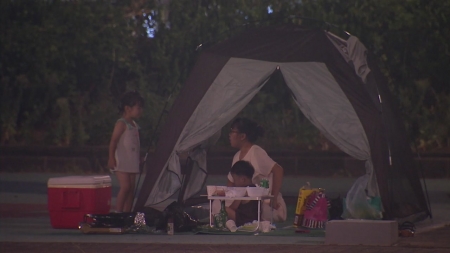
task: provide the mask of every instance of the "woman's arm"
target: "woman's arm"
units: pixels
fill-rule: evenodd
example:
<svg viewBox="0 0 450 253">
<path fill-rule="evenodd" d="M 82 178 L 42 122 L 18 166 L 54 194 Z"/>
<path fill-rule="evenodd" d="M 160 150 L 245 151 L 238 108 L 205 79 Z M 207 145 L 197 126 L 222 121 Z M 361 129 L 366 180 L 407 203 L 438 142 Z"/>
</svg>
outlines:
<svg viewBox="0 0 450 253">
<path fill-rule="evenodd" d="M 280 165 L 276 164 L 275 164 L 272 169 L 273 176 L 272 181 L 272 194 L 274 197 L 273 201 L 272 202 L 272 207 L 276 209 L 280 208 L 279 207 L 279 205 L 277 201 L 277 198 L 280 191 L 284 174 L 284 170 Z"/>
<path fill-rule="evenodd" d="M 243 201 L 239 200 L 234 200 L 233 203 L 228 207 L 234 210 L 238 210 L 237 209 L 241 203 Z"/>
</svg>

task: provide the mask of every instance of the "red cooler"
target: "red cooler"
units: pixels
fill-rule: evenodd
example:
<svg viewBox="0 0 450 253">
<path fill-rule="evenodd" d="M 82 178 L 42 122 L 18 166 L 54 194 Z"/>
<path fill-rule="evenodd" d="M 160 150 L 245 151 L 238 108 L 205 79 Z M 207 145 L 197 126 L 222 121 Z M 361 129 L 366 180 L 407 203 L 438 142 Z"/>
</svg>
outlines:
<svg viewBox="0 0 450 253">
<path fill-rule="evenodd" d="M 52 228 L 78 228 L 80 222 L 84 221 L 84 215 L 89 213 L 102 214 L 106 214 L 110 212 L 111 202 L 111 178 L 107 175 L 100 175 L 96 176 L 72 176 L 53 178 L 48 179 L 48 206 Z"/>
</svg>

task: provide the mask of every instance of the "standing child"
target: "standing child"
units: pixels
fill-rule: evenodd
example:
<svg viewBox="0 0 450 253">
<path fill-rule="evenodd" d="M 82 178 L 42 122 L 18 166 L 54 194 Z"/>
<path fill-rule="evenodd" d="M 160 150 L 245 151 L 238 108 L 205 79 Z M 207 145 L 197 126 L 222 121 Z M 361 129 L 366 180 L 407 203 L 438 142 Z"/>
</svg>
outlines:
<svg viewBox="0 0 450 253">
<path fill-rule="evenodd" d="M 116 122 L 111 138 L 109 146 L 109 152 L 108 167 L 112 169 L 115 173 L 119 182 L 120 189 L 116 201 L 116 212 L 130 212 L 133 204 L 136 174 L 139 173 L 140 163 L 140 152 L 139 127 L 134 120 L 140 117 L 143 109 L 144 101 L 138 92 L 134 91 L 132 92 L 128 92 L 123 95 L 119 109 L 119 113 L 122 117 Z"/>
</svg>

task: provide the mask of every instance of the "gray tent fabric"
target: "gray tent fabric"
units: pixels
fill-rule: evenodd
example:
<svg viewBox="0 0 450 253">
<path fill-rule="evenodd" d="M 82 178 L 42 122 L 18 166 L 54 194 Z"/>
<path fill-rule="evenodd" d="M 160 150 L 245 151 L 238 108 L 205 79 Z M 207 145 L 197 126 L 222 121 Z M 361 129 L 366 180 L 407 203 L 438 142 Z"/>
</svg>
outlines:
<svg viewBox="0 0 450 253">
<path fill-rule="evenodd" d="M 367 58 L 366 54 L 367 50 L 363 44 L 354 36 L 350 36 L 347 42 L 347 47 L 350 58 L 352 60 L 355 70 L 356 74 L 361 78 L 364 83 L 366 83 L 366 78 L 370 71 L 370 69 L 368 66 L 366 59 Z"/>
<path fill-rule="evenodd" d="M 347 41 L 344 40 L 331 33 L 326 33 L 331 42 L 339 49 L 342 56 L 348 63 L 352 63 L 355 69 L 355 73 L 361 78 L 364 83 L 366 82 L 366 78 L 370 71 L 366 60 L 367 54 L 366 56 L 367 51 L 366 47 L 361 43 L 357 37 L 350 35 Z"/>
<path fill-rule="evenodd" d="M 379 197 L 378 187 L 376 181 L 370 156 L 370 147 L 362 125 L 352 106 L 324 64 L 320 63 L 290 63 L 280 69 L 284 73 L 286 83 L 291 90 L 295 97 L 295 101 L 303 113 L 322 133 L 326 138 L 332 142 L 343 151 L 357 159 L 366 161 L 366 172 L 369 177 L 367 184 L 368 195 L 374 197 Z M 353 196 L 347 196 L 347 200 L 351 200 Z"/>
<path fill-rule="evenodd" d="M 180 187 L 181 179 L 181 174 L 179 158 L 177 154 L 189 151 L 216 133 L 247 105 L 263 86 L 261 83 L 268 80 L 268 78 L 276 68 L 277 64 L 245 59 L 235 59 L 231 58 L 225 65 L 195 110 L 181 133 L 170 157 L 168 163 L 167 171 L 162 174 L 157 183 L 160 190 L 152 192 L 147 201 L 146 206 L 161 202 L 174 194 Z M 204 148 L 198 148 L 189 156 L 196 162 L 197 166 L 193 171 L 197 176 L 195 180 L 199 180 L 197 172 L 201 169 L 207 172 L 206 159 L 206 153 Z M 190 184 L 193 186 L 187 187 L 185 198 L 191 197 L 199 191 L 203 184 Z"/>
<path fill-rule="evenodd" d="M 194 162 L 193 171 L 182 199 L 188 199 L 201 191 L 208 172 L 206 161 L 208 145 L 214 144 L 215 135 L 242 110 L 267 82 L 273 73 L 280 71 L 300 110 L 327 138 L 352 157 L 366 161 L 365 169 L 366 175 L 355 182 L 353 189 L 359 189 L 352 197 L 353 191 L 347 194 L 347 209 L 352 210 L 357 204 L 354 200 L 362 194 L 381 198 L 384 219 L 400 218 L 429 213 L 417 173 L 413 172 L 411 152 L 401 150 L 409 148 L 396 111 L 385 82 L 367 50 L 357 38 L 351 35 L 346 41 L 329 32 L 310 27 L 287 25 L 283 26 L 250 29 L 203 51 L 172 108 L 160 137 L 154 156 L 146 164 L 147 173 L 137 199 L 135 210 L 160 203 L 176 193 L 181 185 L 182 177 L 179 154 L 187 153 Z M 402 185 L 395 185 L 394 179 L 402 181 Z M 356 213 L 352 218 L 359 218 Z"/>
<path fill-rule="evenodd" d="M 185 152 L 196 146 L 211 135 L 218 131 L 237 114 L 244 108 L 262 87 L 261 83 L 265 80 L 278 68 L 285 74 L 286 83 L 296 97 L 296 102 L 306 117 L 334 143 L 345 152 L 358 159 L 368 161 L 366 167 L 367 173 L 373 178 L 373 168 L 370 159 L 370 148 L 360 121 L 348 100 L 323 63 L 273 63 L 242 59 L 231 58 L 225 65 L 192 115 L 182 132 L 169 160 L 167 171 L 163 173 L 157 183 L 159 191 L 154 191 L 147 200 L 146 206 L 161 202 L 173 195 L 181 186 L 181 174 L 179 158 L 177 154 Z M 206 153 L 204 149 L 196 148 L 190 156 L 196 163 L 194 170 L 194 180 L 186 189 L 185 198 L 193 197 L 201 188 L 206 175 Z M 379 196 L 376 181 L 371 179 L 367 188 L 370 196 Z M 205 173 L 197 173 L 204 167 Z M 353 196 L 347 196 L 347 201 L 351 200 Z"/>
</svg>

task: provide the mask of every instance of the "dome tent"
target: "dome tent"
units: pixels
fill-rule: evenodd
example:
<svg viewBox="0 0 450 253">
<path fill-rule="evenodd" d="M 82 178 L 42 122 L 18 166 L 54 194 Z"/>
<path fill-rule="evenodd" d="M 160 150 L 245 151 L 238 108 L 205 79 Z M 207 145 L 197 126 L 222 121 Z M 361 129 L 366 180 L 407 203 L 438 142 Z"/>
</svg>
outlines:
<svg viewBox="0 0 450 253">
<path fill-rule="evenodd" d="M 327 31 L 304 26 L 284 25 L 272 27 L 253 28 L 202 51 L 183 88 L 173 105 L 159 139 L 154 156 L 145 164 L 147 173 L 137 199 L 135 210 L 162 202 L 174 194 L 181 186 L 180 153 L 188 153 L 194 164 L 182 198 L 189 199 L 200 191 L 207 177 L 206 150 L 219 131 L 244 108 L 275 73 L 281 74 L 296 103 L 305 116 L 334 144 L 352 157 L 365 161 L 366 175 L 355 183 L 369 196 L 381 198 L 384 219 L 399 219 L 415 216 L 426 217 L 429 213 L 418 175 L 413 165 L 412 156 L 403 126 L 385 81 L 372 56 L 358 39 L 351 35 L 346 41 Z M 347 195 L 347 208 L 351 208 L 353 196 Z"/>
</svg>

